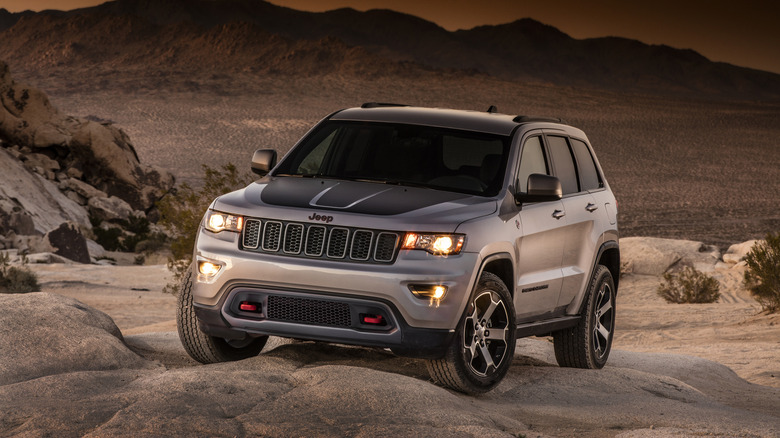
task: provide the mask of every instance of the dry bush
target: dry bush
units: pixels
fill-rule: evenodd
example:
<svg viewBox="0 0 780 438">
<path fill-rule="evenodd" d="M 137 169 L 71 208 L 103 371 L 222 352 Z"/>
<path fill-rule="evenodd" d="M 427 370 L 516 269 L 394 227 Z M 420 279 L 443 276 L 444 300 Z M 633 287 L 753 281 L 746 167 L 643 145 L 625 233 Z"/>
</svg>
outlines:
<svg viewBox="0 0 780 438">
<path fill-rule="evenodd" d="M 167 265 L 174 275 L 173 281 L 165 286 L 164 291 L 176 294 L 180 283 L 192 261 L 195 240 L 201 220 L 210 203 L 218 196 L 247 186 L 253 180 L 247 173 L 241 174 L 233 163 L 229 163 L 216 170 L 203 163 L 204 177 L 204 185 L 197 190 L 185 183 L 173 190 L 156 204 L 160 213 L 160 219 L 159 223 L 166 231 L 170 240 L 172 253 Z"/>
<path fill-rule="evenodd" d="M 670 303 L 712 303 L 717 301 L 720 296 L 718 281 L 711 277 L 691 267 L 686 267 L 676 275 L 669 273 L 664 273 L 664 282 L 660 284 L 657 290 L 658 295 Z"/>
<path fill-rule="evenodd" d="M 744 284 L 765 311 L 772 313 L 780 311 L 780 231 L 775 235 L 768 233 L 765 241 L 756 243 L 746 256 L 747 269 L 744 274 Z"/>
<path fill-rule="evenodd" d="M 6 254 L 0 254 L 0 293 L 4 293 L 8 294 L 15 293 L 24 293 L 40 291 L 37 275 L 25 267 L 20 267 L 10 266 L 10 257 Z M 23 258 L 23 264 L 27 262 Z"/>
</svg>

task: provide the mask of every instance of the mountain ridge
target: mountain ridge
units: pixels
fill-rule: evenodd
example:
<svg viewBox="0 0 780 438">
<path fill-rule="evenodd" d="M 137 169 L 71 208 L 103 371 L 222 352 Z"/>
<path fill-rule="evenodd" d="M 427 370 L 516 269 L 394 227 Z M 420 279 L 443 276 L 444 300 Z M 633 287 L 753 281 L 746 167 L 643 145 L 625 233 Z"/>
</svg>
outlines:
<svg viewBox="0 0 780 438">
<path fill-rule="evenodd" d="M 74 64 L 104 66 L 121 69 L 144 69 L 147 62 L 156 68 L 207 68 L 222 71 L 248 70 L 266 74 L 286 74 L 407 75 L 434 70 L 487 74 L 501 79 L 544 82 L 558 85 L 665 94 L 681 93 L 729 98 L 767 100 L 780 99 L 780 75 L 773 73 L 711 61 L 694 50 L 647 44 L 622 37 L 575 39 L 556 28 L 528 18 L 500 25 L 488 25 L 451 32 L 421 18 L 389 10 L 372 10 L 361 12 L 347 8 L 318 13 L 299 11 L 261 1 L 243 0 L 115 0 L 96 6 L 69 11 L 24 12 L 12 14 L 0 9 L 0 58 L 18 66 L 57 68 Z M 220 28 L 221 39 L 233 41 L 234 52 L 224 54 L 216 47 L 204 46 L 202 55 L 198 55 L 191 41 L 212 36 Z M 129 28 L 114 29 L 109 24 L 118 21 Z M 209 59 L 215 62 L 197 65 L 196 59 Z M 142 50 L 143 38 L 154 50 Z M 186 30 L 178 36 L 171 28 Z M 175 56 L 159 57 L 166 51 Z M 314 64 L 305 66 L 306 59 Z"/>
</svg>

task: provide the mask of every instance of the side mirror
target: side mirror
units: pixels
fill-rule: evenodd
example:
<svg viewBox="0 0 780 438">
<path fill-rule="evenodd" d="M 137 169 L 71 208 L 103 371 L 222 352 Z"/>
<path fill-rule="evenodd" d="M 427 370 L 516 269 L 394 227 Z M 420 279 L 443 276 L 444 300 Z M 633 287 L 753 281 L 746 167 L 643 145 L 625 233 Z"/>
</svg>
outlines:
<svg viewBox="0 0 780 438">
<path fill-rule="evenodd" d="M 254 152 L 252 159 L 251 166 L 252 172 L 261 176 L 267 175 L 276 163 L 277 154 L 275 150 L 271 149 L 259 149 Z"/>
<path fill-rule="evenodd" d="M 562 196 L 562 189 L 560 181 L 557 177 L 540 174 L 532 174 L 528 176 L 527 193 L 517 193 L 514 198 L 518 203 L 535 202 L 543 202 L 560 200 Z"/>
</svg>

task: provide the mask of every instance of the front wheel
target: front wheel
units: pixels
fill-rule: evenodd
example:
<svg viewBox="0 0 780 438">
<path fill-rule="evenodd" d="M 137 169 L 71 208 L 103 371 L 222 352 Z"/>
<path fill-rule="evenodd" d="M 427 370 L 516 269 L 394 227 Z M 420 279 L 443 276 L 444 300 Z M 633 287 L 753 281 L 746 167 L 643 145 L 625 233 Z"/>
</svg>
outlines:
<svg viewBox="0 0 780 438">
<path fill-rule="evenodd" d="M 456 335 L 443 358 L 427 361 L 427 368 L 435 383 L 472 395 L 484 393 L 494 388 L 506 375 L 514 355 L 516 336 L 515 314 L 512 299 L 506 286 L 500 278 L 493 274 L 485 272 L 481 277 L 470 298 L 465 311 L 456 329 Z"/>
<path fill-rule="evenodd" d="M 615 303 L 616 293 L 613 279 L 609 270 L 604 266 L 598 265 L 587 291 L 586 302 L 580 320 L 576 326 L 553 333 L 555 356 L 559 366 L 592 369 L 600 369 L 606 364 L 611 348 L 615 325 Z"/>
<path fill-rule="evenodd" d="M 177 304 L 177 329 L 182 344 L 189 355 L 194 359 L 204 364 L 240 360 L 258 355 L 266 344 L 268 336 L 252 337 L 248 336 L 241 340 L 230 340 L 211 336 L 201 331 L 193 306 L 192 287 L 192 267 L 190 267 L 181 284 Z"/>
</svg>

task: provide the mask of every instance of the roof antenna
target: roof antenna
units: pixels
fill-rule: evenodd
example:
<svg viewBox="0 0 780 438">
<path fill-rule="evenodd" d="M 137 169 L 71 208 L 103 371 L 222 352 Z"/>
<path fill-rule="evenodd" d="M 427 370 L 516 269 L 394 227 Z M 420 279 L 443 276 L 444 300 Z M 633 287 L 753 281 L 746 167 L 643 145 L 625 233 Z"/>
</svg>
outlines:
<svg viewBox="0 0 780 438">
<path fill-rule="evenodd" d="M 490 105 L 487 111 L 489 113 L 497 113 L 497 107 L 494 105 Z"/>
</svg>

